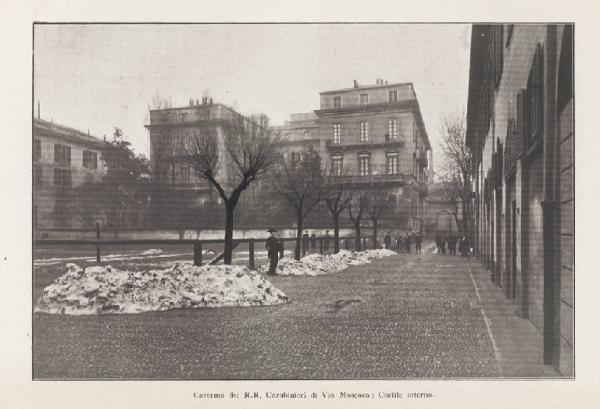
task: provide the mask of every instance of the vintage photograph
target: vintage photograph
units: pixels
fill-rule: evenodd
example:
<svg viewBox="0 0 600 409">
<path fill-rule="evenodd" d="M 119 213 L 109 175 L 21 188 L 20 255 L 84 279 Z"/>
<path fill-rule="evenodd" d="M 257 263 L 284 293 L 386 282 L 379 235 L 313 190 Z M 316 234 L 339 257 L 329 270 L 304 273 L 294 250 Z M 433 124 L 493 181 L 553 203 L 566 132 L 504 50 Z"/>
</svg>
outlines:
<svg viewBox="0 0 600 409">
<path fill-rule="evenodd" d="M 571 379 L 575 378 L 574 216 L 574 23 L 453 23 L 76 23 L 38 22 L 33 24 L 32 167 L 32 380 L 228 380 Z"/>
</svg>

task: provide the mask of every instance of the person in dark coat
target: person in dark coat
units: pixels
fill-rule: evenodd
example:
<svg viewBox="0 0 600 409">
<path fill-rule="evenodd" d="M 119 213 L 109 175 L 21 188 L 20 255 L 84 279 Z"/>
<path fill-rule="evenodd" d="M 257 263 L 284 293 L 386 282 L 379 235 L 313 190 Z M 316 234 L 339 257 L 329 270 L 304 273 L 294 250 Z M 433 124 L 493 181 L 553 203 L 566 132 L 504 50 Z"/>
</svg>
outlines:
<svg viewBox="0 0 600 409">
<path fill-rule="evenodd" d="M 327 230 L 324 236 L 323 241 L 324 249 L 324 253 L 328 253 L 329 249 L 329 241 L 331 237 L 328 230 Z"/>
<path fill-rule="evenodd" d="M 457 238 L 454 234 L 450 234 L 449 238 L 448 239 L 448 250 L 449 254 L 454 255 L 456 254 L 456 250 Z"/>
<path fill-rule="evenodd" d="M 417 233 L 415 237 L 415 250 L 417 254 L 420 254 L 421 252 L 421 246 L 422 238 L 420 233 Z"/>
<path fill-rule="evenodd" d="M 316 247 L 317 237 L 316 232 L 313 231 L 313 232 L 310 237 L 311 247 L 312 254 L 316 252 Z"/>
<path fill-rule="evenodd" d="M 274 234 L 276 230 L 272 228 L 267 230 L 270 234 L 266 241 L 265 245 L 268 253 L 268 257 L 270 261 L 268 275 L 275 275 L 276 268 L 278 263 L 280 252 L 280 244 L 278 239 Z"/>
<path fill-rule="evenodd" d="M 405 242 L 406 248 L 406 252 L 409 253 L 411 252 L 412 237 L 411 232 L 407 232 L 406 235 L 406 244 Z"/>
<path fill-rule="evenodd" d="M 443 237 L 441 237 L 440 242 L 441 250 L 442 254 L 446 254 L 446 239 Z"/>
<path fill-rule="evenodd" d="M 442 254 L 442 239 L 440 234 L 437 234 L 435 237 L 435 241 L 437 249 L 437 253 L 439 254 Z"/>
<path fill-rule="evenodd" d="M 305 231 L 305 232 L 302 237 L 302 253 L 304 257 L 309 250 L 309 236 L 308 231 Z"/>
<path fill-rule="evenodd" d="M 384 243 L 385 249 L 390 249 L 391 243 L 391 235 L 390 237 L 389 233 L 386 233 L 384 237 Z"/>
</svg>

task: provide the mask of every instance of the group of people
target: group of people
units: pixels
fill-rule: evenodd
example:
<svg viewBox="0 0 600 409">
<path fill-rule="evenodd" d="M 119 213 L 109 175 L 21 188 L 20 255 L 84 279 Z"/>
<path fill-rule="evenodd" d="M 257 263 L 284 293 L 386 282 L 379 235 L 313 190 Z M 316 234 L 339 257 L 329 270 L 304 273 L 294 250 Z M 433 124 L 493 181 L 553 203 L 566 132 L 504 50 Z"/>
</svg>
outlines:
<svg viewBox="0 0 600 409">
<path fill-rule="evenodd" d="M 414 233 L 406 231 L 401 235 L 394 238 L 395 242 L 393 247 L 392 244 L 392 238 L 389 233 L 386 233 L 384 237 L 384 247 L 387 249 L 391 249 L 398 250 L 402 252 L 410 253 L 412 245 L 413 238 L 414 236 L 415 247 L 415 251 L 417 254 L 421 253 L 422 236 L 420 232 Z"/>
<path fill-rule="evenodd" d="M 466 256 L 469 251 L 469 247 L 468 240 L 466 236 L 457 237 L 457 236 L 451 233 L 446 239 L 438 233 L 435 238 L 436 245 L 438 254 L 446 254 L 447 251 L 451 255 L 456 255 L 457 249 L 457 245 L 459 253 L 463 256 Z"/>
<path fill-rule="evenodd" d="M 270 262 L 268 274 L 274 276 L 279 259 L 283 258 L 284 248 L 281 239 L 277 238 L 275 234 L 276 230 L 272 228 L 267 230 L 270 234 L 265 244 Z M 310 235 L 306 230 L 302 236 L 302 256 L 305 256 L 309 252 L 314 253 L 316 252 L 317 240 L 318 239 L 317 234 L 313 231 Z M 330 242 L 333 237 L 329 234 L 329 230 L 326 230 L 325 234 L 321 237 L 323 249 L 322 250 L 324 254 L 328 253 L 330 248 Z"/>
<path fill-rule="evenodd" d="M 317 240 L 318 238 L 314 230 L 310 236 L 307 230 L 302 236 L 302 255 L 305 256 L 308 252 L 315 253 L 316 251 Z M 333 237 L 329 234 L 329 230 L 326 230 L 325 234 L 322 236 L 323 248 L 323 252 L 325 253 L 329 252 L 330 245 L 330 241 Z"/>
</svg>

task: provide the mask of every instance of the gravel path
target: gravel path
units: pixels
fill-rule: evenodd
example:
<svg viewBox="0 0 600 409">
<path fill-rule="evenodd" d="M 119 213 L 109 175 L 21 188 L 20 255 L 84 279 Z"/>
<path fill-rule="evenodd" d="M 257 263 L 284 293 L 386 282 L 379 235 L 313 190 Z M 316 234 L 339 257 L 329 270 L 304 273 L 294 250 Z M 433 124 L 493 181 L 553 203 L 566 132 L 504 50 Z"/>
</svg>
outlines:
<svg viewBox="0 0 600 409">
<path fill-rule="evenodd" d="M 274 285 L 284 291 L 293 301 L 287 305 L 267 307 L 178 310 L 130 315 L 65 316 L 34 313 L 34 378 L 39 379 L 99 379 L 360 379 L 429 377 L 478 377 L 499 376 L 484 321 L 478 308 L 471 307 L 476 303 L 476 295 L 465 261 L 455 256 L 401 254 L 361 266 L 351 267 L 341 273 L 315 277 L 270 277 Z"/>
</svg>

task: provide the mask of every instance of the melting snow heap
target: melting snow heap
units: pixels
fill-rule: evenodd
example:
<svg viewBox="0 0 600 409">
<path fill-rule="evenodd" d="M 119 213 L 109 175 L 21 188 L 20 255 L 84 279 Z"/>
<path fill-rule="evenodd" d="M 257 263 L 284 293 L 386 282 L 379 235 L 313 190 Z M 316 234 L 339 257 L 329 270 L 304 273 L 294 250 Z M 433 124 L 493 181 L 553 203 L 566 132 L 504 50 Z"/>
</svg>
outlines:
<svg viewBox="0 0 600 409">
<path fill-rule="evenodd" d="M 84 269 L 75 264 L 66 264 L 67 272 L 56 279 L 54 283 L 46 287 L 37 304 L 36 311 L 57 314 L 69 314 L 73 315 L 115 313 L 137 313 L 151 311 L 160 311 L 178 308 L 199 308 L 212 307 L 274 305 L 289 302 L 289 298 L 256 272 L 243 266 L 227 265 L 197 267 L 190 264 L 176 264 L 168 269 L 143 271 L 124 271 L 105 266 L 92 266 Z"/>
<path fill-rule="evenodd" d="M 276 271 L 276 275 L 310 276 L 314 276 L 333 273 L 344 270 L 351 265 L 369 264 L 372 260 L 394 255 L 398 255 L 394 251 L 386 249 L 377 249 L 357 252 L 355 251 L 340 250 L 338 253 L 329 255 L 313 254 L 301 258 L 300 261 L 285 257 L 279 261 Z M 258 270 L 262 273 L 268 272 L 268 265 L 264 265 Z"/>
</svg>

